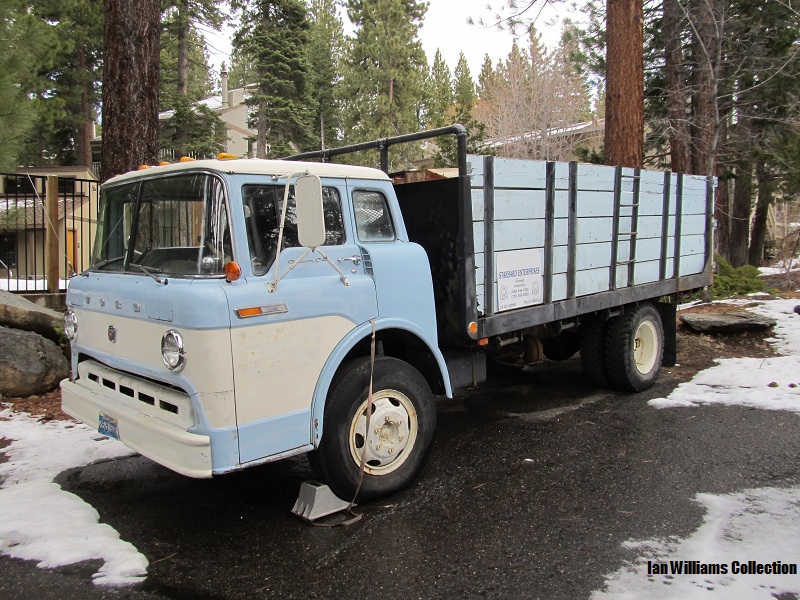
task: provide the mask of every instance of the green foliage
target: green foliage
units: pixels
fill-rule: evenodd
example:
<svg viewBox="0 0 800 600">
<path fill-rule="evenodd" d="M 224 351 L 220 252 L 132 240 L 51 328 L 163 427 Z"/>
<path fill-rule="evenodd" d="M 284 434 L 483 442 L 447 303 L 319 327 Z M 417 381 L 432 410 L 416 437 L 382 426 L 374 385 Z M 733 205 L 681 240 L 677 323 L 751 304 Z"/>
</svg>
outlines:
<svg viewBox="0 0 800 600">
<path fill-rule="evenodd" d="M 453 104 L 452 109 L 448 111 L 449 122 L 445 121 L 441 125 L 448 125 L 454 123 L 459 123 L 465 126 L 468 134 L 467 141 L 467 153 L 481 154 L 486 152 L 484 147 L 485 133 L 485 125 L 474 118 L 473 113 L 477 98 L 475 87 L 465 55 L 461 52 L 454 73 L 454 78 L 452 83 L 453 97 Z M 457 166 L 457 139 L 453 136 L 447 136 L 437 139 L 438 152 L 435 157 L 435 165 L 441 167 L 452 167 Z"/>
<path fill-rule="evenodd" d="M 40 24 L 12 0 L 0 0 L 0 171 L 13 171 L 17 164 L 21 143 L 33 122 L 33 106 L 27 96 L 28 85 L 21 83 L 34 64 L 36 58 L 28 44 L 32 35 L 39 35 Z"/>
<path fill-rule="evenodd" d="M 103 23 L 102 0 L 36 0 L 29 3 L 30 9 L 28 16 L 38 20 L 37 25 L 23 41 L 27 48 L 21 53 L 35 56 L 35 60 L 28 64 L 29 71 L 18 80 L 26 86 L 34 121 L 25 141 L 21 146 L 20 163 L 31 166 L 84 164 L 88 156 L 88 146 L 91 134 L 90 125 L 96 118 L 100 100 L 100 84 L 102 65 Z"/>
<path fill-rule="evenodd" d="M 161 111 L 171 111 L 172 115 L 166 120 L 160 122 L 160 148 L 173 150 L 176 156 L 188 155 L 213 156 L 219 152 L 225 141 L 224 126 L 217 114 L 201 102 L 212 94 L 213 82 L 206 52 L 205 40 L 198 30 L 199 25 L 218 29 L 225 19 L 219 9 L 221 0 L 166 0 L 162 21 L 164 27 L 160 40 L 160 87 L 159 102 Z"/>
<path fill-rule="evenodd" d="M 424 92 L 423 79 L 428 70 L 427 60 L 417 35 L 427 10 L 427 3 L 414 0 L 348 0 L 347 5 L 348 15 L 356 30 L 344 65 L 341 97 L 344 104 L 344 129 L 347 142 L 361 142 L 420 130 Z M 391 154 L 391 169 L 405 168 L 419 153 L 415 144 L 405 144 Z"/>
<path fill-rule="evenodd" d="M 309 67 L 309 82 L 312 91 L 315 126 L 321 149 L 338 145 L 341 140 L 341 112 L 337 96 L 337 91 L 341 75 L 341 58 L 346 47 L 343 24 L 336 11 L 337 5 L 336 0 L 308 0 L 310 26 L 309 39 L 307 48 Z"/>
<path fill-rule="evenodd" d="M 160 85 L 159 104 L 162 111 L 174 108 L 174 102 L 179 93 L 178 60 L 178 39 L 174 24 L 169 19 L 175 17 L 169 17 L 164 23 L 165 27 L 160 40 L 161 49 L 160 54 Z M 186 96 L 194 102 L 209 97 L 214 89 L 204 39 L 192 24 L 189 29 L 188 42 L 188 83 Z"/>
<path fill-rule="evenodd" d="M 596 164 L 601 165 L 605 164 L 605 157 L 602 149 L 598 150 L 593 148 L 588 148 L 581 146 L 577 146 L 573 151 L 578 161 L 578 162 Z"/>
<path fill-rule="evenodd" d="M 757 268 L 749 265 L 745 265 L 741 267 L 737 268 L 732 267 L 725 259 L 718 255 L 716 257 L 717 272 L 714 276 L 713 284 L 711 288 L 711 293 L 714 298 L 726 298 L 737 295 L 743 295 L 762 291 L 764 286 L 763 281 Z"/>
<path fill-rule="evenodd" d="M 246 101 L 252 110 L 251 127 L 256 129 L 256 155 L 261 158 L 276 157 L 315 147 L 313 100 L 309 83 L 307 47 L 309 26 L 305 4 L 299 0 L 235 0 L 233 7 L 241 11 L 241 26 L 234 36 L 234 44 L 253 66 L 253 92 Z"/>
<path fill-rule="evenodd" d="M 453 116 L 450 112 L 454 102 L 453 84 L 450 69 L 442 57 L 441 52 L 437 49 L 426 83 L 428 98 L 426 102 L 426 123 L 429 128 L 437 128 L 451 123 Z"/>
</svg>

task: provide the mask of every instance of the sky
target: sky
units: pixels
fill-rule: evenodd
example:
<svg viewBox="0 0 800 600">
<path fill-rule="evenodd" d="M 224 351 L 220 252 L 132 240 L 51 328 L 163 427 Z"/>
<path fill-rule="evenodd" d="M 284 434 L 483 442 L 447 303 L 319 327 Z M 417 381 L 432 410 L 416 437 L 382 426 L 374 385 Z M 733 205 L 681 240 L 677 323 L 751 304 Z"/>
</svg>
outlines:
<svg viewBox="0 0 800 600">
<path fill-rule="evenodd" d="M 470 16 L 477 23 L 482 17 L 486 23 L 493 23 L 496 10 L 490 11 L 487 6 L 499 8 L 504 0 L 429 0 L 429 8 L 419 35 L 428 60 L 431 65 L 437 48 L 441 50 L 443 56 L 451 71 L 455 68 L 459 55 L 463 51 L 469 64 L 472 77 L 476 80 L 487 52 L 495 65 L 499 59 L 506 58 L 512 46 L 514 37 L 511 33 L 494 28 L 467 24 Z M 218 78 L 222 61 L 230 65 L 230 38 L 237 25 L 234 21 L 220 34 L 201 28 L 209 46 L 211 62 Z M 555 8 L 548 4 L 541 14 L 535 13 L 537 30 L 541 31 L 545 43 L 550 47 L 556 45 L 560 36 L 560 19 L 567 15 L 567 8 L 563 6 Z M 345 31 L 352 33 L 352 26 L 346 23 Z"/>
<path fill-rule="evenodd" d="M 25 414 L 14 413 L 0 404 L 0 438 L 13 441 L 0 451 L 0 553 L 36 562 L 44 569 L 95 559 L 104 562 L 92 579 L 96 584 L 125 585 L 145 579 L 148 559 L 107 524 L 100 523 L 97 511 L 78 496 L 64 490 L 52 480 L 61 472 L 103 460 L 113 460 L 133 454 L 119 442 L 104 437 L 88 427 L 67 421 L 42 422 Z M 626 541 L 622 549 L 632 557 L 606 576 L 603 586 L 592 594 L 593 600 L 624 600 L 641 598 L 687 600 L 731 600 L 772 599 L 781 593 L 800 594 L 800 576 L 733 575 L 664 577 L 643 575 L 647 561 L 694 560 L 709 563 L 730 563 L 735 560 L 796 560 L 800 555 L 800 487 L 747 489 L 728 494 L 698 494 L 693 500 L 706 510 L 702 524 L 690 536 Z M 649 401 L 653 411 L 692 410 L 706 404 L 736 405 L 768 410 L 782 410 L 800 414 L 800 316 L 792 311 L 798 300 L 768 300 L 750 310 L 777 320 L 771 340 L 779 356 L 767 359 L 719 359 L 716 365 L 676 388 L 668 397 Z"/>
</svg>

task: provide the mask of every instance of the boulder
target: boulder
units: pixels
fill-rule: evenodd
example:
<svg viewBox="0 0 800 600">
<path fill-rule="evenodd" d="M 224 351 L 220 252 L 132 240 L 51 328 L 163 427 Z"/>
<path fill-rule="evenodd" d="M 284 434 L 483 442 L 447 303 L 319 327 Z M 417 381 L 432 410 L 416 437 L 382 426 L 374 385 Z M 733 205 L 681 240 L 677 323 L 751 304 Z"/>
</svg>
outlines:
<svg viewBox="0 0 800 600">
<path fill-rule="evenodd" d="M 33 332 L 0 327 L 0 393 L 4 396 L 26 396 L 45 393 L 56 388 L 61 380 L 68 376 L 69 370 L 66 358 L 59 347 L 53 342 Z"/>
<path fill-rule="evenodd" d="M 687 313 L 680 315 L 680 320 L 693 330 L 700 332 L 733 332 L 769 329 L 777 324 L 775 320 L 746 311 L 718 313 Z"/>
<path fill-rule="evenodd" d="M 35 332 L 53 341 L 58 342 L 64 326 L 63 314 L 37 305 L 21 296 L 0 290 L 0 325 L 16 329 Z"/>
</svg>

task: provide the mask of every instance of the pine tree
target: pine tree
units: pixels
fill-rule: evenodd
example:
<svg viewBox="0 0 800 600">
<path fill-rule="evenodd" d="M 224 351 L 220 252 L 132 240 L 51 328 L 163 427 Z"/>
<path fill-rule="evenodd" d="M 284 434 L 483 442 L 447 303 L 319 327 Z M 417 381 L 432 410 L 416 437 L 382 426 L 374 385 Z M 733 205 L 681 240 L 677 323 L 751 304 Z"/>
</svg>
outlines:
<svg viewBox="0 0 800 600">
<path fill-rule="evenodd" d="M 171 116 L 161 123 L 161 148 L 173 150 L 176 158 L 187 155 L 215 156 L 224 144 L 224 127 L 216 113 L 200 101 L 212 94 L 213 84 L 205 48 L 205 40 L 198 30 L 198 26 L 217 28 L 221 25 L 223 17 L 218 8 L 219 0 L 203 0 L 199 2 L 190 2 L 186 0 L 171 0 L 164 14 L 164 28 L 161 40 L 161 53 L 160 106 L 162 111 L 171 111 Z"/>
<path fill-rule="evenodd" d="M 356 28 L 344 71 L 343 96 L 347 101 L 345 108 L 345 133 L 348 142 L 364 141 L 417 131 L 422 127 L 420 122 L 424 75 L 427 71 L 427 60 L 417 35 L 427 9 L 427 3 L 415 0 L 349 0 L 347 4 L 348 16 Z M 406 144 L 391 156 L 395 166 L 406 165 L 416 150 L 412 144 Z"/>
<path fill-rule="evenodd" d="M 494 75 L 494 68 L 488 52 L 484 57 L 484 58 L 478 78 L 477 93 L 480 99 L 483 95 L 485 90 L 490 84 L 491 79 Z"/>
<path fill-rule="evenodd" d="M 90 143 L 100 101 L 100 83 L 102 67 L 102 33 L 103 21 L 102 0 L 37 0 L 31 4 L 34 15 L 49 25 L 49 36 L 38 48 L 42 59 L 36 74 L 40 83 L 35 93 L 36 121 L 23 149 L 24 162 L 33 165 L 92 165 Z"/>
<path fill-rule="evenodd" d="M 0 172 L 13 170 L 19 164 L 17 160 L 21 152 L 23 141 L 33 124 L 35 115 L 33 103 L 27 94 L 34 88 L 34 82 L 30 74 L 36 72 L 40 59 L 35 53 L 35 48 L 40 48 L 47 34 L 42 23 L 27 11 L 19 7 L 17 2 L 10 0 L 0 0 Z"/>
<path fill-rule="evenodd" d="M 308 57 L 310 68 L 309 77 L 314 101 L 315 121 L 321 149 L 337 145 L 341 136 L 341 114 L 337 102 L 338 98 L 337 89 L 340 82 L 341 58 L 345 48 L 345 39 L 342 20 L 336 13 L 336 0 L 309 0 L 309 15 L 311 27 L 308 48 Z"/>
<path fill-rule="evenodd" d="M 234 43 L 231 55 L 231 62 L 228 81 L 229 89 L 239 88 L 243 88 L 251 84 L 256 80 L 253 59 L 246 51 Z"/>
<path fill-rule="evenodd" d="M 255 79 L 252 95 L 247 99 L 247 104 L 252 107 L 252 125 L 256 130 L 256 157 L 261 158 L 280 156 L 315 146 L 311 90 L 308 84 L 308 68 L 306 47 L 309 27 L 305 6 L 300 0 L 238 0 L 232 5 L 241 11 L 241 27 L 234 36 L 234 44 L 252 62 Z"/>
<path fill-rule="evenodd" d="M 484 153 L 485 126 L 474 118 L 473 114 L 477 100 L 475 84 L 471 76 L 468 64 L 465 56 L 462 51 L 455 69 L 452 85 L 453 93 L 453 106 L 448 112 L 450 122 L 444 124 L 461 123 L 467 130 L 467 153 Z M 442 167 L 450 167 L 457 166 L 457 143 L 455 137 L 447 136 L 438 139 L 437 143 L 439 150 L 435 158 L 436 165 Z"/>
<path fill-rule="evenodd" d="M 426 124 L 431 128 L 435 128 L 450 124 L 453 117 L 452 109 L 454 101 L 454 96 L 451 72 L 438 49 L 437 49 L 428 79 L 428 84 L 430 95 L 426 109 Z"/>
</svg>

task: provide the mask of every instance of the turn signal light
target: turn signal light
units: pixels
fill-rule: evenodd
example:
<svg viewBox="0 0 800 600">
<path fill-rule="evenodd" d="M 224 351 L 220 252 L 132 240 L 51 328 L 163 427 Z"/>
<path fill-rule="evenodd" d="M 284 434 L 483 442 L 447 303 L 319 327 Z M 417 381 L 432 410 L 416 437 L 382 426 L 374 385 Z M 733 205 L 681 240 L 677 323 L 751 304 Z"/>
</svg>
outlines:
<svg viewBox="0 0 800 600">
<path fill-rule="evenodd" d="M 234 282 L 240 278 L 242 273 L 240 265 L 236 261 L 227 262 L 224 268 L 224 272 L 226 276 L 226 280 L 229 282 Z"/>
</svg>

